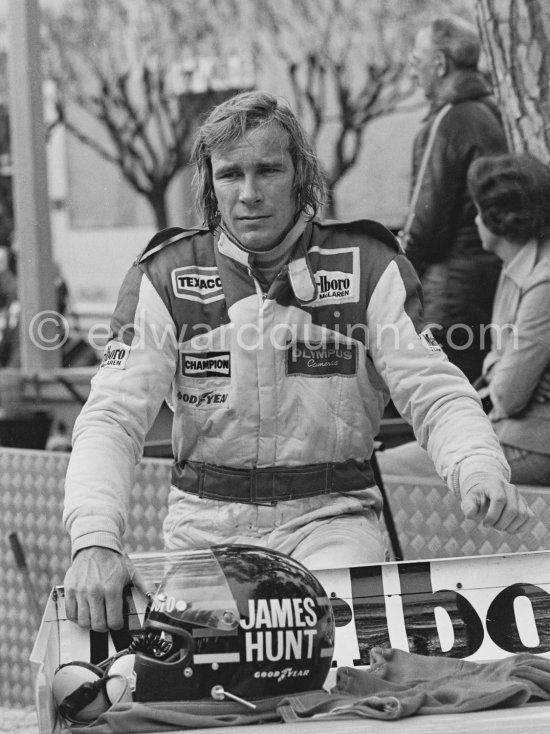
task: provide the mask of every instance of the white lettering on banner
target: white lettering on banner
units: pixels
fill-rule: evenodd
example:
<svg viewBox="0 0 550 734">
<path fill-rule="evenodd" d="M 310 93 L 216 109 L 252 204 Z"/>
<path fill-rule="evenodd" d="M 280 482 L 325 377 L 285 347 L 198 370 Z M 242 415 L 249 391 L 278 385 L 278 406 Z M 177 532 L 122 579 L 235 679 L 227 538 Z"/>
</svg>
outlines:
<svg viewBox="0 0 550 734">
<path fill-rule="evenodd" d="M 176 297 L 193 301 L 205 303 L 210 303 L 224 298 L 221 279 L 215 266 L 200 266 L 192 265 L 179 268 L 172 271 L 171 276 L 173 291 Z"/>
<path fill-rule="evenodd" d="M 550 657 L 550 553 L 501 556 L 417 562 L 315 572 L 332 601 L 336 621 L 335 660 L 337 665 L 361 666 L 369 664 L 369 651 L 373 646 L 392 647 L 429 655 L 445 655 L 473 660 L 493 660 L 507 657 L 510 653 L 529 652 Z"/>
<path fill-rule="evenodd" d="M 128 356 L 130 352 L 130 347 L 120 342 L 109 342 L 106 346 L 100 368 L 125 369 Z"/>
</svg>

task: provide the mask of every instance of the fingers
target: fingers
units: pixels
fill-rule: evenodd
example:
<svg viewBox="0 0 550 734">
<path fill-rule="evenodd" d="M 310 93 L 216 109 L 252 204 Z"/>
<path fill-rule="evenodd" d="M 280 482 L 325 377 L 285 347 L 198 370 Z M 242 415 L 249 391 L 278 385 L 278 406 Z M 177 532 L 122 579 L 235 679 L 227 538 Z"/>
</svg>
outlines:
<svg viewBox="0 0 550 734">
<path fill-rule="evenodd" d="M 462 500 L 461 505 L 462 510 L 466 518 L 470 519 L 474 519 L 483 514 L 483 510 L 485 503 L 485 497 L 474 491 L 472 491 Z"/>
<path fill-rule="evenodd" d="M 117 630 L 124 626 L 123 607 L 123 589 L 129 580 L 128 571 L 124 561 L 119 554 L 104 548 L 91 548 L 80 551 L 76 556 L 65 577 L 65 603 L 67 618 L 82 627 L 103 633 L 109 629 Z"/>
<path fill-rule="evenodd" d="M 533 518 L 534 514 L 525 501 L 518 493 L 516 487 L 508 483 L 500 482 L 496 484 L 488 484 L 471 489 L 461 503 L 462 509 L 467 518 L 483 518 L 484 526 L 511 533 L 515 533 L 526 529 Z"/>
<path fill-rule="evenodd" d="M 497 529 L 505 531 L 509 533 L 519 532 L 527 528 L 534 516 L 533 512 L 522 497 L 515 493 L 513 501 L 505 505 L 500 516 L 493 526 Z"/>
<path fill-rule="evenodd" d="M 65 603 L 67 618 L 76 623 L 81 627 L 103 633 L 109 629 L 118 629 L 123 626 L 122 603 L 118 611 L 116 601 L 109 607 L 103 594 L 99 591 L 91 593 L 85 590 L 71 591 L 69 586 L 69 591 L 65 591 Z"/>
</svg>

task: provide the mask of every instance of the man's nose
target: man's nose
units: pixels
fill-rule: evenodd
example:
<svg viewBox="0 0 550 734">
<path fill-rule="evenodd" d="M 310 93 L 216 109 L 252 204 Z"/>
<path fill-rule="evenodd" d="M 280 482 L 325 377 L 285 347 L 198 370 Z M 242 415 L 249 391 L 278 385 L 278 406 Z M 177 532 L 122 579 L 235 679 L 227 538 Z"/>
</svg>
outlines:
<svg viewBox="0 0 550 734">
<path fill-rule="evenodd" d="M 256 177 L 252 175 L 245 175 L 242 180 L 240 192 L 240 201 L 246 204 L 256 203 L 262 199 L 261 188 Z"/>
<path fill-rule="evenodd" d="M 407 61 L 406 70 L 412 79 L 418 79 L 418 60 L 414 53 L 410 52 L 407 57 Z"/>
</svg>

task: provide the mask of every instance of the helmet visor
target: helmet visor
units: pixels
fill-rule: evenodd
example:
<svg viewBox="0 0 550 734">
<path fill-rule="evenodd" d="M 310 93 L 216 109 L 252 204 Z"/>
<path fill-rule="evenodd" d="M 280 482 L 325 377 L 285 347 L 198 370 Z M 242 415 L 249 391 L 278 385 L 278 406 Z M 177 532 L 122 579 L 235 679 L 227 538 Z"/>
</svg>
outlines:
<svg viewBox="0 0 550 734">
<path fill-rule="evenodd" d="M 182 624 L 189 624 L 224 631 L 230 631 L 238 628 L 240 617 L 238 608 L 223 571 L 214 553 L 209 549 L 197 551 L 176 552 L 158 559 L 156 568 L 152 562 L 147 571 L 152 576 L 162 579 L 152 602 L 148 617 L 151 622 L 161 619 L 177 627 Z"/>
</svg>

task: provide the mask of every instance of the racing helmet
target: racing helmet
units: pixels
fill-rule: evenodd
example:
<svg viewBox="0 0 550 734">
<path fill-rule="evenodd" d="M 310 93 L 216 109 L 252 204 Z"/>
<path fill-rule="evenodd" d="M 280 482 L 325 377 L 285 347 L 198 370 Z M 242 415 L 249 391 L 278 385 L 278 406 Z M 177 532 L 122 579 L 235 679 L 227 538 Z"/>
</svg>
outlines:
<svg viewBox="0 0 550 734">
<path fill-rule="evenodd" d="M 321 584 L 302 564 L 276 551 L 245 545 L 218 545 L 207 550 L 180 553 L 168 566 L 147 613 L 143 629 L 151 642 L 146 649 L 137 650 L 134 664 L 135 682 L 134 701 L 194 700 L 207 698 L 221 700 L 224 696 L 245 702 L 250 699 L 284 695 L 322 688 L 331 666 L 334 644 L 335 625 L 331 604 Z"/>
</svg>

